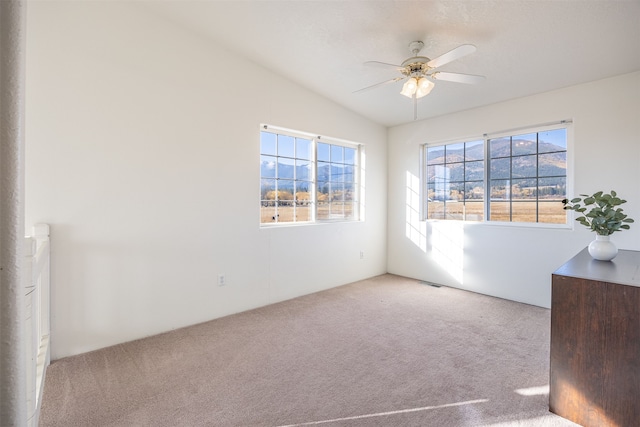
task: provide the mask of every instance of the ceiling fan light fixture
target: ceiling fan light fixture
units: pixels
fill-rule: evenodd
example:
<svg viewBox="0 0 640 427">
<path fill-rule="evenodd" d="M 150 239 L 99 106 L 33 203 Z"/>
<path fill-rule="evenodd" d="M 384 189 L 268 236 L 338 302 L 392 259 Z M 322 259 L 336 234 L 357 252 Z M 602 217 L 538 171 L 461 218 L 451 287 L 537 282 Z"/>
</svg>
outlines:
<svg viewBox="0 0 640 427">
<path fill-rule="evenodd" d="M 420 98 L 425 96 L 429 94 L 435 85 L 434 84 L 434 83 L 425 77 L 422 77 L 417 81 L 416 98 Z"/>
<path fill-rule="evenodd" d="M 418 82 L 416 78 L 412 77 L 411 76 L 404 84 L 401 92 L 400 93 L 405 96 L 411 99 L 418 88 Z"/>
</svg>

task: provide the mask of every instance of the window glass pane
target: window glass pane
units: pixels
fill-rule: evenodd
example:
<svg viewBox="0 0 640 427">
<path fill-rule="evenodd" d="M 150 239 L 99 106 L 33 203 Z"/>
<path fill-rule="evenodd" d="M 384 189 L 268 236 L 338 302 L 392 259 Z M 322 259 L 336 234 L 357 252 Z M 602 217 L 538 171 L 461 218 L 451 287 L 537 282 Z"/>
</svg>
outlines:
<svg viewBox="0 0 640 427">
<path fill-rule="evenodd" d="M 478 141 L 466 142 L 465 157 L 465 161 L 481 160 L 485 159 L 484 158 L 484 143 L 483 139 Z"/>
<path fill-rule="evenodd" d="M 262 155 L 261 158 L 261 177 L 267 178 L 276 177 L 276 157 Z"/>
<path fill-rule="evenodd" d="M 331 201 L 340 201 L 344 200 L 344 188 L 342 184 L 332 183 L 331 188 L 330 197 Z"/>
<path fill-rule="evenodd" d="M 512 141 L 512 156 L 531 154 L 535 154 L 537 150 L 537 133 L 531 133 L 529 134 L 513 136 L 511 139 Z"/>
<path fill-rule="evenodd" d="M 456 162 L 460 162 L 464 160 L 464 143 L 458 143 L 456 144 L 452 144 L 445 146 L 446 153 L 446 157 L 445 159 L 446 163 Z"/>
<path fill-rule="evenodd" d="M 335 162 L 342 163 L 344 162 L 344 150 L 343 146 L 331 145 L 331 162 Z"/>
<path fill-rule="evenodd" d="M 539 178 L 538 194 L 539 198 L 543 199 L 560 201 L 566 197 L 566 177 L 556 177 L 552 178 Z"/>
<path fill-rule="evenodd" d="M 345 164 L 354 165 L 355 165 L 356 160 L 356 156 L 357 150 L 353 148 L 345 147 L 344 150 L 344 156 L 345 154 L 344 162 Z"/>
<path fill-rule="evenodd" d="M 434 200 L 444 200 L 449 192 L 449 168 L 439 165 L 434 166 L 435 170 L 434 180 L 435 189 Z"/>
<path fill-rule="evenodd" d="M 317 162 L 317 177 L 318 181 L 329 181 L 331 177 L 331 168 L 330 163 L 322 162 Z"/>
<path fill-rule="evenodd" d="M 491 201 L 490 206 L 490 217 L 491 221 L 503 221 L 507 222 L 510 221 L 510 201 Z"/>
<path fill-rule="evenodd" d="M 311 160 L 311 140 L 300 138 L 296 138 L 296 158 Z"/>
<path fill-rule="evenodd" d="M 294 208 L 292 200 L 284 200 L 284 199 L 277 202 L 276 222 L 294 222 Z M 279 196 L 280 194 L 283 192 L 279 192 Z"/>
<path fill-rule="evenodd" d="M 567 212 L 563 208 L 564 205 L 560 202 L 556 200 L 539 199 L 538 209 L 539 209 L 538 221 L 542 223 L 561 224 L 566 224 L 567 220 Z"/>
<path fill-rule="evenodd" d="M 321 195 L 324 194 L 323 198 L 327 199 L 328 195 L 331 190 L 331 186 L 329 182 L 324 180 L 318 180 L 317 188 L 318 196 L 317 195 L 318 203 L 322 199 Z"/>
<path fill-rule="evenodd" d="M 316 211 L 316 217 L 319 219 L 329 219 L 330 213 L 330 202 L 327 194 L 318 195 Z"/>
<path fill-rule="evenodd" d="M 451 200 L 445 202 L 445 218 L 455 220 L 462 220 L 464 216 L 464 203 L 459 202 Z"/>
<path fill-rule="evenodd" d="M 443 201 L 438 201 L 430 199 L 428 202 L 427 210 L 428 214 L 428 219 L 445 219 L 445 206 Z"/>
<path fill-rule="evenodd" d="M 490 158 L 506 157 L 510 156 L 510 140 L 509 136 L 504 138 L 500 138 L 494 139 L 489 140 L 489 152 Z"/>
<path fill-rule="evenodd" d="M 427 148 L 427 164 L 430 165 L 436 164 L 440 164 L 444 163 L 444 146 L 438 146 L 436 147 L 431 147 Z"/>
<path fill-rule="evenodd" d="M 481 180 L 477 182 L 465 182 L 465 200 L 484 200 L 484 184 Z"/>
<path fill-rule="evenodd" d="M 556 153 L 540 154 L 539 157 L 539 176 L 566 176 L 566 152 L 554 152 Z"/>
<path fill-rule="evenodd" d="M 512 200 L 536 200 L 537 196 L 537 181 L 534 177 L 534 179 L 513 179 L 511 187 L 511 194 Z"/>
<path fill-rule="evenodd" d="M 343 166 L 339 164 L 332 164 L 331 173 L 332 173 L 331 180 L 331 181 L 340 183 L 344 182 L 344 173 Z"/>
<path fill-rule="evenodd" d="M 493 221 L 510 221 L 510 180 L 497 180 L 491 182 L 490 193 L 491 200 L 490 203 L 490 219 Z"/>
<path fill-rule="evenodd" d="M 465 201 L 465 220 L 470 221 L 482 221 L 484 218 L 484 203 L 481 199 L 480 201 L 475 200 Z"/>
<path fill-rule="evenodd" d="M 465 163 L 465 181 L 472 181 L 483 180 L 484 176 L 484 161 L 471 161 Z"/>
<path fill-rule="evenodd" d="M 514 200 L 511 206 L 512 211 L 511 216 L 511 222 L 537 222 L 537 204 L 534 198 L 534 200 L 525 201 L 521 200 Z"/>
<path fill-rule="evenodd" d="M 295 160 L 296 170 L 296 178 L 300 180 L 309 180 L 311 177 L 311 169 L 312 165 L 310 161 L 304 160 Z"/>
<path fill-rule="evenodd" d="M 284 135 L 278 135 L 278 156 L 294 157 L 294 138 L 290 136 Z"/>
<path fill-rule="evenodd" d="M 344 218 L 344 202 L 340 200 L 335 200 L 331 202 L 330 207 L 330 213 L 329 218 L 332 219 L 337 219 Z"/>
<path fill-rule="evenodd" d="M 277 212 L 276 208 L 275 203 L 274 203 L 267 205 L 263 204 L 261 207 L 261 223 L 275 223 L 277 219 Z"/>
<path fill-rule="evenodd" d="M 464 199 L 464 183 L 451 183 L 450 186 L 450 191 L 447 200 L 450 201 L 463 201 Z"/>
<path fill-rule="evenodd" d="M 277 177 L 283 179 L 281 178 L 293 179 L 294 177 L 295 164 L 295 160 L 290 158 L 286 158 L 278 157 L 277 173 Z"/>
<path fill-rule="evenodd" d="M 310 205 L 306 204 L 307 205 L 297 205 L 295 211 L 295 216 L 294 220 L 297 222 L 307 222 L 312 220 L 312 210 Z"/>
<path fill-rule="evenodd" d="M 431 166 L 427 166 L 427 170 L 426 177 L 428 183 L 432 183 L 436 181 L 436 177 L 437 169 L 435 168 L 442 167 L 442 166 L 429 165 Z"/>
<path fill-rule="evenodd" d="M 344 218 L 354 218 L 355 214 L 354 203 L 351 201 L 346 200 L 344 203 L 343 210 L 344 214 Z"/>
<path fill-rule="evenodd" d="M 502 158 L 498 159 L 492 159 L 490 163 L 491 165 L 491 179 L 508 179 L 510 176 L 510 165 L 511 163 L 510 158 Z"/>
<path fill-rule="evenodd" d="M 276 155 L 276 135 L 272 133 L 266 132 L 260 132 L 261 146 L 261 154 Z"/>
<path fill-rule="evenodd" d="M 465 220 L 476 221 L 482 221 L 484 218 L 484 186 L 483 182 L 467 182 L 465 185 Z"/>
<path fill-rule="evenodd" d="M 509 200 L 510 196 L 510 180 L 492 180 L 490 186 L 490 193 L 491 201 L 496 200 Z"/>
<path fill-rule="evenodd" d="M 563 128 L 564 129 L 560 129 L 543 132 L 538 132 L 539 144 L 539 152 L 544 153 L 556 151 L 566 151 L 567 147 L 567 130 Z"/>
<path fill-rule="evenodd" d="M 343 168 L 344 174 L 344 182 L 346 183 L 350 183 L 354 182 L 354 166 L 346 166 Z"/>
<path fill-rule="evenodd" d="M 512 157 L 512 166 L 511 173 L 513 178 L 530 177 L 535 177 L 537 172 L 537 155 L 527 155 L 525 156 Z M 494 178 L 493 174 L 491 178 Z"/>
<path fill-rule="evenodd" d="M 330 146 L 329 144 L 321 143 L 317 143 L 317 159 L 318 161 L 322 161 L 329 162 L 330 160 Z"/>
<path fill-rule="evenodd" d="M 295 201 L 299 204 L 308 204 L 310 201 L 311 192 L 310 194 L 310 187 L 311 183 L 307 181 L 295 181 Z"/>
<path fill-rule="evenodd" d="M 464 164 L 462 163 L 454 163 L 452 164 L 448 164 L 449 172 L 449 177 L 450 181 L 463 181 L 464 179 Z"/>
<path fill-rule="evenodd" d="M 427 202 L 431 202 L 432 201 L 435 199 L 435 183 L 431 182 L 427 183 Z"/>
<path fill-rule="evenodd" d="M 261 179 L 261 201 L 275 200 L 276 179 Z"/>
<path fill-rule="evenodd" d="M 354 201 L 355 190 L 355 186 L 354 183 L 345 183 L 343 188 L 345 193 L 344 200 Z"/>
<path fill-rule="evenodd" d="M 283 179 L 277 181 L 277 200 L 282 201 L 286 201 L 288 202 L 293 201 L 293 197 L 295 190 L 295 180 L 281 180 Z"/>
</svg>

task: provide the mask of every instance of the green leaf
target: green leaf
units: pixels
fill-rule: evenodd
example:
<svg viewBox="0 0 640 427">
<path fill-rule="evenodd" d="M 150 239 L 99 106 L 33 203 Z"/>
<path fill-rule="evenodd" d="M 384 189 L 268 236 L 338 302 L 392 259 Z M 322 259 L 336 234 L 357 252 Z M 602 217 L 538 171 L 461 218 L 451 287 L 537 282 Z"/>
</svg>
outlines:
<svg viewBox="0 0 640 427">
<path fill-rule="evenodd" d="M 600 235 L 609 235 L 617 231 L 630 228 L 626 225 L 635 221 L 628 217 L 619 206 L 627 201 L 618 197 L 617 193 L 612 190 L 609 194 L 602 191 L 597 191 L 592 195 L 580 194 L 581 198 L 563 199 L 563 209 L 568 210 L 573 210 L 583 215 L 575 218 L 576 221 Z"/>
</svg>

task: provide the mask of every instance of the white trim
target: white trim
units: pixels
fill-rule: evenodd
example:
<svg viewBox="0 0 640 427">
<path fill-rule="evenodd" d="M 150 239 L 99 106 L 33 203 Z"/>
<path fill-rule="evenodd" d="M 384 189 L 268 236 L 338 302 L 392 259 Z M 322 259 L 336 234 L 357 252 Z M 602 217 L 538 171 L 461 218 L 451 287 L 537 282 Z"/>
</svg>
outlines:
<svg viewBox="0 0 640 427">
<path fill-rule="evenodd" d="M 284 134 L 288 136 L 307 138 L 336 145 L 346 146 L 352 148 L 360 147 L 365 144 L 348 140 L 306 132 L 302 131 L 294 130 L 288 128 L 265 124 L 260 124 L 260 129 L 263 131 L 271 131 L 271 132 Z"/>
<path fill-rule="evenodd" d="M 509 136 L 518 136 L 524 134 L 536 132 L 537 133 L 569 127 L 574 122 L 570 118 L 565 120 L 562 120 L 553 122 L 549 122 L 537 125 L 515 128 L 488 133 L 483 134 L 483 138 L 487 140 L 492 139 Z"/>
</svg>

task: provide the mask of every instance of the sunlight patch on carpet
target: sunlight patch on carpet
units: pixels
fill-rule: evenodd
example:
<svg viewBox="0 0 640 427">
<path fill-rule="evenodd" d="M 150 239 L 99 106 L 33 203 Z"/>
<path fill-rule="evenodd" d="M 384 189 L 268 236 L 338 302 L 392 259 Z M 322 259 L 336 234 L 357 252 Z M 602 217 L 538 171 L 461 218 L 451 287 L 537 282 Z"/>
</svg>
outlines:
<svg viewBox="0 0 640 427">
<path fill-rule="evenodd" d="M 356 420 L 393 415 L 438 409 L 488 402 L 488 399 L 477 399 L 479 400 L 474 400 L 440 405 L 415 408 L 411 408 L 400 410 L 368 414 L 349 417 L 339 418 L 295 424 L 279 426 L 280 427 L 295 427 L 315 425 L 344 421 Z"/>
<path fill-rule="evenodd" d="M 544 385 L 546 386 L 542 386 L 532 387 L 513 390 L 518 394 L 524 396 L 547 395 L 549 394 L 549 385 Z"/>
</svg>

